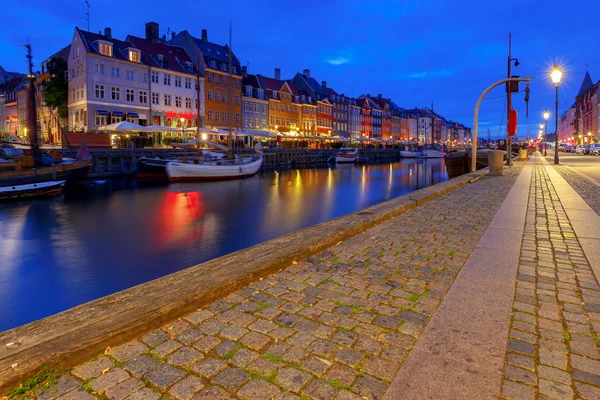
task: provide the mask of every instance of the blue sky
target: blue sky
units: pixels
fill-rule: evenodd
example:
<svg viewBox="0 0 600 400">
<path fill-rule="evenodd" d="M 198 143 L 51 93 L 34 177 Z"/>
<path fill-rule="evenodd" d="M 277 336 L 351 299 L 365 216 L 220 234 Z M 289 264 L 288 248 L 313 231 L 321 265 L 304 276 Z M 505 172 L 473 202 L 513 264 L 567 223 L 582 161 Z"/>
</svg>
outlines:
<svg viewBox="0 0 600 400">
<path fill-rule="evenodd" d="M 216 2 L 180 1 L 171 3 L 155 0 L 91 0 L 91 30 L 96 32 L 110 26 L 114 37 L 124 39 L 127 34 L 143 36 L 145 21 L 159 22 L 161 34 L 186 29 L 199 37 L 203 28 L 208 30 L 209 40 L 227 44 L 229 19 L 233 24 L 233 49 L 243 65 L 248 64 L 250 72 L 273 77 L 273 68 L 281 67 L 283 79 L 307 68 L 318 81 L 326 80 L 337 92 L 353 96 L 381 93 L 403 107 L 428 106 L 434 101 L 435 110 L 448 118 L 472 126 L 473 108 L 480 93 L 492 83 L 506 77 L 508 33 L 513 33 L 513 56 L 518 58 L 521 65 L 512 72 L 521 76 L 532 76 L 530 110 L 530 118 L 526 121 L 523 93 L 513 95 L 513 105 L 519 112 L 519 136 L 527 136 L 527 125 L 531 126 L 531 135 L 536 136 L 542 111 L 547 108 L 554 110 L 554 91 L 546 72 L 556 60 L 565 66 L 565 82 L 560 88 L 560 112 L 564 111 L 572 102 L 587 69 L 595 82 L 600 78 L 600 56 L 598 35 L 593 26 L 582 19 L 585 15 L 600 15 L 600 2 L 590 1 L 579 7 L 555 0 L 494 1 L 462 0 L 451 2 L 437 0 L 397 1 L 330 0 L 276 1 L 269 0 Z M 20 0 L 3 3 L 0 9 L 2 21 L 11 21 L 0 36 L 0 63 L 6 70 L 25 72 L 26 66 L 22 45 L 29 39 L 34 49 L 34 60 L 37 64 L 70 42 L 75 26 L 86 29 L 84 0 L 54 1 Z M 506 100 L 499 88 L 490 93 L 480 112 L 480 134 L 485 138 L 489 127 L 493 137 L 500 135 Z"/>
</svg>

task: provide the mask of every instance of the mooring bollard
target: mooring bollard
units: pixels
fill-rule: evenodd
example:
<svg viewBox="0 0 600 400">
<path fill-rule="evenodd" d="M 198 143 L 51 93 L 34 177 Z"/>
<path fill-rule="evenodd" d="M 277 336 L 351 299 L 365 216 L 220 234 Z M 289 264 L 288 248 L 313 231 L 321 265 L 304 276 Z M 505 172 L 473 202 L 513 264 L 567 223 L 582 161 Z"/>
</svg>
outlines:
<svg viewBox="0 0 600 400">
<path fill-rule="evenodd" d="M 528 151 L 525 149 L 521 149 L 519 152 L 519 157 L 520 161 L 526 161 L 528 157 Z"/>
<path fill-rule="evenodd" d="M 504 175 L 503 164 L 503 157 L 505 152 L 501 150 L 489 150 L 487 153 L 488 157 L 489 175 L 496 176 L 500 176 Z"/>
</svg>

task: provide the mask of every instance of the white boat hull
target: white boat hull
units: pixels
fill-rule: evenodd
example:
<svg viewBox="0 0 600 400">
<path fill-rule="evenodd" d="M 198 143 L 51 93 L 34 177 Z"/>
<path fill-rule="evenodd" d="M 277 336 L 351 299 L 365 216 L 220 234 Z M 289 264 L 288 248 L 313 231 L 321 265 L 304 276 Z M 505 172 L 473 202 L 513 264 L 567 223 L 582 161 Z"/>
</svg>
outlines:
<svg viewBox="0 0 600 400">
<path fill-rule="evenodd" d="M 423 157 L 423 153 L 420 151 L 400 151 L 400 157 L 403 158 L 421 158 Z"/>
<path fill-rule="evenodd" d="M 262 156 L 254 161 L 243 163 L 228 164 L 213 162 L 215 163 L 198 164 L 172 161 L 166 165 L 166 171 L 170 181 L 199 181 L 222 180 L 235 179 L 247 177 L 255 175 L 262 165 Z"/>
<path fill-rule="evenodd" d="M 352 156 L 337 156 L 335 157 L 336 163 L 353 163 L 356 161 L 356 157 L 354 155 Z"/>
<path fill-rule="evenodd" d="M 443 152 L 437 150 L 431 149 L 424 149 L 422 153 L 423 153 L 423 158 L 443 158 Z"/>
</svg>

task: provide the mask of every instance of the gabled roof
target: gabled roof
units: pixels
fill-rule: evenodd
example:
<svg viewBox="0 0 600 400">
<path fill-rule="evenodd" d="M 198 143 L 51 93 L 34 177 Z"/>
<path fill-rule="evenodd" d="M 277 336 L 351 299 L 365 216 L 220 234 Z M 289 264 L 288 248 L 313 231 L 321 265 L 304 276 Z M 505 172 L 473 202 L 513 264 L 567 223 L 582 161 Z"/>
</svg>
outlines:
<svg viewBox="0 0 600 400">
<path fill-rule="evenodd" d="M 330 88 L 325 88 L 325 90 L 328 94 L 333 95 L 337 95 L 337 93 L 334 89 Z"/>
<path fill-rule="evenodd" d="M 142 63 L 150 66 L 162 68 L 182 73 L 193 74 L 193 66 L 186 67 L 185 62 L 191 63 L 192 62 L 185 50 L 181 47 L 165 43 L 159 43 L 146 39 L 128 35 L 126 41 L 141 52 L 141 59 Z M 158 55 L 163 55 L 163 60 L 162 65 L 159 61 Z"/>
<path fill-rule="evenodd" d="M 15 92 L 21 91 L 25 86 L 27 79 L 25 75 L 23 75 L 11 79 L 1 84 L 0 85 L 0 94 L 6 95 L 6 93 Z"/>
<path fill-rule="evenodd" d="M 316 93 L 314 94 L 318 94 L 322 96 L 328 96 L 329 94 L 314 78 L 310 77 L 307 76 L 301 73 L 296 74 L 306 82 L 309 87 Z"/>
<path fill-rule="evenodd" d="M 586 72 L 585 76 L 578 93 L 576 97 L 583 96 L 593 85 L 593 83 L 589 74 L 590 73 L 586 71 Z"/>
<path fill-rule="evenodd" d="M 125 61 L 129 61 L 128 55 L 127 48 L 132 47 L 131 44 L 125 42 L 114 38 L 108 38 L 104 35 L 81 30 L 82 29 L 76 28 L 80 35 L 86 48 L 86 52 L 100 55 L 98 46 L 94 43 L 98 40 L 106 41 L 112 43 L 113 47 L 112 54 L 112 58 L 114 58 Z M 102 55 L 104 57 L 108 57 L 103 55 Z"/>
<path fill-rule="evenodd" d="M 268 90 L 275 91 L 279 91 L 282 87 L 284 82 L 282 81 L 271 78 L 258 74 L 257 77 L 260 82 L 262 85 L 262 87 Z"/>
<path fill-rule="evenodd" d="M 258 80 L 256 75 L 250 74 L 248 74 L 242 78 L 242 86 L 250 86 L 254 88 L 263 88 Z"/>
<path fill-rule="evenodd" d="M 200 39 L 190 35 L 196 45 L 201 51 L 204 56 L 205 60 L 214 60 L 220 63 L 226 63 L 228 66 L 229 58 L 229 46 L 225 45 L 221 45 L 211 42 Z M 236 66 L 239 71 L 240 67 L 240 62 L 232 51 L 232 65 Z"/>
<path fill-rule="evenodd" d="M 304 90 L 298 90 L 297 88 L 298 94 L 300 96 L 304 95 L 305 97 L 305 101 L 302 103 L 308 104 L 315 105 L 315 99 L 309 93 Z M 311 98 L 309 102 L 309 97 Z"/>
<path fill-rule="evenodd" d="M 68 44 L 68 45 L 57 52 L 48 57 L 47 59 L 42 62 L 42 64 L 49 62 L 52 58 L 58 58 L 66 60 L 68 60 L 69 54 L 70 54 L 71 44 Z"/>
</svg>

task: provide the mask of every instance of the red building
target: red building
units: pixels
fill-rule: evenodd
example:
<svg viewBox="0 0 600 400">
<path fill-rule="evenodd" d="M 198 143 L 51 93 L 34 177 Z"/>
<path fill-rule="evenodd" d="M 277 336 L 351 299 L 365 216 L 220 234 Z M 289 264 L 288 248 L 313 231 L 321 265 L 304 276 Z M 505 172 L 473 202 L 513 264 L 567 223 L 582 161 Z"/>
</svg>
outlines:
<svg viewBox="0 0 600 400">
<path fill-rule="evenodd" d="M 317 101 L 317 131 L 320 136 L 331 136 L 333 123 L 332 112 L 332 105 L 329 99 L 325 98 Z"/>
<path fill-rule="evenodd" d="M 388 99 L 383 98 L 381 93 L 376 98 L 370 97 L 371 101 L 375 102 L 382 110 L 381 133 L 381 139 L 386 140 L 392 139 L 392 117 L 391 108 Z"/>
<path fill-rule="evenodd" d="M 372 124 L 371 109 L 368 98 L 359 98 L 355 100 L 361 108 L 360 125 L 361 123 L 361 137 L 366 138 L 372 138 Z"/>
</svg>

